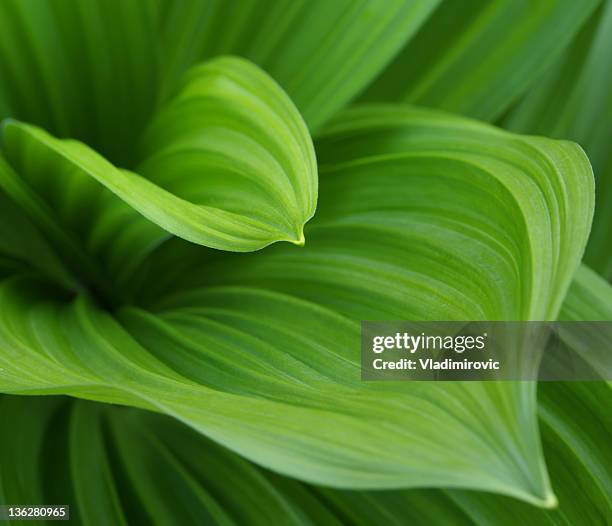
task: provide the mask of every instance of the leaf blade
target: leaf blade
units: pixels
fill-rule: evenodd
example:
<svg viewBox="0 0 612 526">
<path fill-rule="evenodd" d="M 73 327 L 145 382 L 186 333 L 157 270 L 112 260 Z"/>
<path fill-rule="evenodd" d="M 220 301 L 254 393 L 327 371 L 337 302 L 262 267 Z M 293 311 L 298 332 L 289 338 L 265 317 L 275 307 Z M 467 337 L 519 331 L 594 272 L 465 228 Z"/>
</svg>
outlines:
<svg viewBox="0 0 612 526">
<path fill-rule="evenodd" d="M 328 2 L 324 0 L 304 1 L 253 1 L 239 7 L 222 2 L 208 3 L 195 1 L 179 4 L 170 1 L 164 19 L 165 76 L 171 81 L 191 64 L 212 56 L 229 53 L 242 55 L 258 64 L 280 83 L 297 105 L 313 133 L 338 110 L 355 97 L 417 30 L 438 4 L 438 0 L 422 0 L 410 2 L 395 0 L 352 2 L 347 0 Z"/>
<path fill-rule="evenodd" d="M 309 245 L 298 252 L 277 247 L 255 255 L 223 255 L 175 240 L 162 245 L 146 263 L 144 294 L 136 294 L 133 307 L 122 309 L 115 319 L 101 312 L 84 295 L 71 305 L 58 303 L 47 306 L 62 323 L 53 325 L 54 340 L 41 342 L 31 326 L 41 308 L 20 299 L 26 281 L 3 285 L 3 303 L 15 306 L 4 313 L 0 336 L 17 341 L 32 360 L 50 352 L 82 383 L 67 388 L 61 368 L 46 377 L 10 374 L 11 362 L 4 359 L 3 388 L 16 393 L 50 391 L 150 408 L 174 416 L 231 449 L 278 472 L 337 487 L 382 488 L 429 486 L 485 488 L 546 506 L 554 502 L 541 455 L 535 410 L 535 383 L 372 384 L 361 382 L 359 371 L 359 319 L 515 319 L 555 317 L 585 245 L 592 209 L 592 174 L 583 153 L 572 144 L 515 136 L 472 121 L 420 110 L 393 107 L 354 110 L 341 117 L 321 139 L 318 150 L 322 161 L 325 202 L 309 228 Z M 33 371 L 52 369 L 32 364 Z"/>
<path fill-rule="evenodd" d="M 548 0 L 536 3 L 500 0 L 493 2 L 471 1 L 460 4 L 452 2 L 443 3 L 417 35 L 402 51 L 366 92 L 362 100 L 370 101 L 405 102 L 442 109 L 485 120 L 492 121 L 501 116 L 514 100 L 526 90 L 532 79 L 545 70 L 546 64 L 551 64 L 597 6 L 597 1 L 580 3 Z"/>
<path fill-rule="evenodd" d="M 7 120 L 3 127 L 3 149 L 10 163 L 40 192 L 49 186 L 44 170 L 31 169 L 32 157 L 47 170 L 53 167 L 60 174 L 69 172 L 78 187 L 74 195 L 82 209 L 82 199 L 99 200 L 101 189 L 91 188 L 93 179 L 150 221 L 171 233 L 196 243 L 223 250 L 244 251 L 256 250 L 281 239 L 303 245 L 303 225 L 314 214 L 317 196 L 317 171 L 314 150 L 306 127 L 292 103 L 275 83 L 254 65 L 240 59 L 228 57 L 216 60 L 195 69 L 186 83 L 185 89 L 177 98 L 178 109 L 172 105 L 152 127 L 148 139 L 149 158 L 140 166 L 146 177 L 118 168 L 81 142 L 56 139 L 39 128 Z M 258 186 L 258 207 L 244 206 L 253 184 Z M 197 104 L 192 120 L 182 120 L 185 100 L 189 111 L 193 111 L 192 102 Z M 80 215 L 75 214 L 67 228 L 79 227 Z M 196 158 L 185 156 L 184 148 L 195 151 Z M 182 154 L 186 162 L 178 162 L 174 154 Z M 208 190 L 206 177 L 211 177 L 213 185 Z M 161 150 L 152 155 L 151 143 Z M 208 120 L 219 121 L 217 125 L 209 125 Z"/>
</svg>

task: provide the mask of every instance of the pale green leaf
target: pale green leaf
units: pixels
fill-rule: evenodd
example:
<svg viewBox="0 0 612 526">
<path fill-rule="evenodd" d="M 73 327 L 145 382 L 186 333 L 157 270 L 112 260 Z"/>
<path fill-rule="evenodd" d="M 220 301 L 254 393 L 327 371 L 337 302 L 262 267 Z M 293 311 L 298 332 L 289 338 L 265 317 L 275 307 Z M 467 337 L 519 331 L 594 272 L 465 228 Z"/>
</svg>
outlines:
<svg viewBox="0 0 612 526">
<path fill-rule="evenodd" d="M 612 423 L 605 409 L 612 395 L 609 387 L 601 383 L 544 383 L 539 385 L 539 412 L 545 453 L 560 506 L 553 510 L 539 510 L 506 497 L 477 492 L 420 490 L 388 491 L 344 491 L 308 486 L 256 467 L 172 419 L 148 413 L 50 397 L 3 397 L 0 401 L 0 419 L 11 424 L 12 433 L 5 433 L 0 440 L 0 502 L 61 502 L 71 504 L 71 521 L 76 524 L 98 524 L 114 514 L 127 517 L 129 522 L 165 525 L 210 521 L 220 524 L 268 524 L 279 521 L 290 524 L 377 526 L 381 524 L 414 524 L 478 526 L 514 524 L 564 526 L 604 524 L 612 515 L 612 482 L 608 468 L 611 462 L 609 444 Z M 564 317 L 577 320 L 611 319 L 600 300 L 602 288 L 609 297 L 612 287 L 585 268 L 581 268 L 563 306 Z M 103 475 L 92 477 L 92 470 L 105 470 Z"/>
<path fill-rule="evenodd" d="M 604 382 L 543 382 L 538 385 L 538 409 L 545 456 L 553 487 L 559 501 L 557 509 L 539 510 L 510 498 L 477 492 L 416 490 L 397 492 L 352 492 L 317 489 L 351 524 L 365 525 L 385 523 L 396 524 L 414 523 L 432 525 L 513 525 L 587 526 L 608 524 L 612 518 L 612 478 L 609 468 L 612 463 L 612 451 L 609 446 L 612 435 L 612 420 L 607 408 L 612 401 L 612 390 Z M 580 267 L 561 310 L 562 319 L 578 321 L 612 320 L 612 287 L 585 267 Z"/>
<path fill-rule="evenodd" d="M 14 175 L 7 166 L 1 171 L 0 184 L 21 206 L 32 209 L 52 208 L 45 215 L 63 216 L 54 230 L 85 231 L 85 245 L 100 244 L 95 238 L 103 237 L 108 245 L 115 242 L 108 234 L 134 220 L 129 210 L 119 207 L 120 223 L 116 224 L 117 205 L 103 191 L 108 190 L 147 219 L 173 234 L 196 243 L 220 249 L 239 251 L 256 250 L 280 239 L 303 244 L 303 225 L 314 213 L 317 196 L 317 171 L 314 151 L 307 129 L 295 107 L 274 81 L 255 66 L 242 59 L 228 57 L 218 59 L 195 68 L 189 73 L 182 90 L 160 113 L 145 138 L 143 160 L 136 173 L 118 168 L 81 142 L 56 139 L 43 130 L 23 123 L 5 121 L 1 146 Z M 89 217 L 89 221 L 107 220 L 115 226 L 101 235 L 99 225 L 84 226 L 83 211 L 96 207 L 100 213 Z M 153 242 L 148 234 L 137 242 L 150 247 Z M 49 170 L 56 174 L 56 178 L 48 178 Z M 24 180 L 15 182 L 15 174 Z"/>
</svg>

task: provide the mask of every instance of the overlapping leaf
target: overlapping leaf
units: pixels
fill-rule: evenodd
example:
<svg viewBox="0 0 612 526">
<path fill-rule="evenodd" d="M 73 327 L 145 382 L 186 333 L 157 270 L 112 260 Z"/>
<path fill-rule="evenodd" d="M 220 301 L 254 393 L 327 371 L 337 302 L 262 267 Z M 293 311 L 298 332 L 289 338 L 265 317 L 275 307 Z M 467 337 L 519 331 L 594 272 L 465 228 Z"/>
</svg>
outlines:
<svg viewBox="0 0 612 526">
<path fill-rule="evenodd" d="M 38 219 L 43 229 L 63 247 L 70 243 L 58 229 L 78 234 L 81 245 L 109 253 L 118 233 L 125 235 L 143 251 L 160 240 L 160 233 L 126 206 L 109 197 L 110 192 L 134 210 L 169 232 L 196 243 L 216 248 L 239 251 L 254 250 L 278 240 L 303 243 L 303 225 L 313 215 L 317 197 L 317 168 L 310 136 L 298 112 L 280 88 L 258 68 L 244 60 L 229 57 L 217 59 L 192 70 L 179 94 L 166 106 L 151 124 L 144 139 L 142 159 L 136 173 L 117 168 L 86 145 L 78 142 L 57 139 L 40 129 L 10 120 L 3 125 L 2 147 L 6 160 L 0 172 L 0 184 L 11 197 Z M 132 245 L 127 256 L 133 258 L 140 250 Z M 80 255 L 80 266 L 86 266 L 87 255 Z"/>
<path fill-rule="evenodd" d="M 246 56 L 264 68 L 289 93 L 313 132 L 368 85 L 427 19 L 438 1 L 209 2 L 204 0 L 126 2 L 7 0 L 0 7 L 0 93 L 0 113 L 41 127 L 15 122 L 4 125 L 0 171 L 0 391 L 27 394 L 59 393 L 150 409 L 175 417 L 200 432 L 200 436 L 162 416 L 60 400 L 0 402 L 4 420 L 15 421 L 28 441 L 5 434 L 0 454 L 0 495 L 4 502 L 77 502 L 76 522 L 157 523 L 381 523 L 398 517 L 482 524 L 521 519 L 556 523 L 604 520 L 610 509 L 607 436 L 595 422 L 609 420 L 594 401 L 609 399 L 609 387 L 546 387 L 540 416 L 562 510 L 554 516 L 504 498 L 458 492 L 345 493 L 311 488 L 258 469 L 202 438 L 201 433 L 273 470 L 333 486 L 371 488 L 430 486 L 486 489 L 548 507 L 555 501 L 544 465 L 537 428 L 534 384 L 365 384 L 359 380 L 359 319 L 554 319 L 585 247 L 593 206 L 592 172 L 581 150 L 573 144 L 518 136 L 447 115 L 396 107 L 358 109 L 339 116 L 321 135 L 317 148 L 324 174 L 322 208 L 307 232 L 307 248 L 274 247 L 256 255 L 225 254 L 172 238 L 171 234 L 216 249 L 251 251 L 281 239 L 303 244 L 302 228 L 317 206 L 317 169 L 308 131 L 292 102 L 271 78 L 244 60 L 224 57 L 195 67 L 180 84 L 179 75 L 199 61 L 230 52 Z M 598 3 L 543 1 L 535 4 L 500 1 L 442 5 L 366 96 L 416 101 L 495 120 L 561 52 Z M 590 56 L 559 124 L 605 164 L 607 127 L 589 129 L 594 113 L 600 114 L 609 75 L 603 65 L 610 16 L 605 15 L 593 43 L 587 33 L 599 22 L 596 14 L 556 79 L 573 75 L 575 55 Z M 581 269 L 561 316 L 610 318 L 609 295 L 598 277 Z M 546 87 L 530 96 L 514 115 L 530 121 L 549 92 Z M 233 502 L 227 484 L 238 485 L 245 500 Z M 570 505 L 568 495 L 578 487 L 590 490 Z M 605 255 L 605 236 L 598 235 L 598 256 Z M 181 505 L 165 498 L 175 490 Z"/>
<path fill-rule="evenodd" d="M 3 420 L 10 420 L 18 433 L 4 434 L 0 440 L 0 503 L 37 502 L 60 502 L 70 504 L 71 524 L 97 525 L 101 523 L 170 525 L 199 524 L 245 525 L 284 524 L 338 525 L 343 524 L 328 506 L 299 482 L 281 478 L 254 466 L 177 422 L 154 414 L 53 397 L 37 398 L 4 397 L 0 403 L 0 413 Z"/>
<path fill-rule="evenodd" d="M 557 510 L 541 510 L 505 497 L 465 491 L 404 490 L 391 492 L 343 491 L 306 485 L 277 475 L 253 465 L 206 439 L 175 420 L 145 412 L 52 397 L 4 397 L 0 403 L 0 417 L 11 424 L 14 433 L 3 435 L 0 444 L 0 503 L 60 502 L 69 504 L 72 524 L 95 525 L 112 520 L 114 524 L 182 525 L 188 523 L 259 525 L 281 522 L 290 525 L 338 525 L 377 526 L 381 524 L 411 524 L 476 526 L 513 524 L 570 526 L 605 524 L 612 515 L 611 482 L 607 468 L 611 460 L 608 446 L 610 418 L 602 408 L 602 401 L 610 402 L 610 389 L 603 384 L 548 384 L 541 387 L 540 417 L 547 459 L 560 500 Z"/>
<path fill-rule="evenodd" d="M 346 487 L 442 486 L 480 488 L 516 496 L 545 506 L 553 503 L 540 451 L 533 384 L 366 384 L 359 379 L 359 319 L 554 319 L 585 245 L 593 206 L 592 173 L 583 152 L 573 144 L 516 136 L 477 123 L 426 111 L 390 107 L 355 110 L 337 118 L 317 145 L 323 169 L 323 200 L 304 249 L 276 247 L 251 256 L 210 251 L 176 240 L 161 245 L 138 273 L 147 285 L 135 291 L 136 305 L 118 310 L 116 321 L 98 309 L 84 294 L 72 302 L 63 301 L 26 277 L 5 281 L 1 287 L 0 378 L 2 390 L 17 393 L 61 393 L 154 409 L 174 416 L 217 441 L 270 468 L 305 480 Z"/>
</svg>

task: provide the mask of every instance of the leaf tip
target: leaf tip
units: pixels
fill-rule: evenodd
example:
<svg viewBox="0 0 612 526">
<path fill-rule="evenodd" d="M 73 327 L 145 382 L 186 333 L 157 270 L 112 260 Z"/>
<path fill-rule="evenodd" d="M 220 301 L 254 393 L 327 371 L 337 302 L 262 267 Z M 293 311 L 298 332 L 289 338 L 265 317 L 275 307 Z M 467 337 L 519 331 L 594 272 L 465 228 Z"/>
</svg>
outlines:
<svg viewBox="0 0 612 526">
<path fill-rule="evenodd" d="M 290 242 L 296 245 L 301 247 L 305 246 L 305 238 L 303 230 L 304 229 L 300 230 L 299 234 L 296 239 L 292 240 L 290 240 Z"/>
<path fill-rule="evenodd" d="M 523 494 L 521 498 L 526 502 L 543 509 L 555 509 L 558 505 L 558 500 L 551 488 L 547 488 L 543 492 Z"/>
<path fill-rule="evenodd" d="M 542 508 L 551 509 L 556 508 L 558 505 L 558 500 L 555 494 L 551 491 L 550 491 L 545 494 L 545 495 L 543 499 L 541 500 L 540 504 Z"/>
</svg>

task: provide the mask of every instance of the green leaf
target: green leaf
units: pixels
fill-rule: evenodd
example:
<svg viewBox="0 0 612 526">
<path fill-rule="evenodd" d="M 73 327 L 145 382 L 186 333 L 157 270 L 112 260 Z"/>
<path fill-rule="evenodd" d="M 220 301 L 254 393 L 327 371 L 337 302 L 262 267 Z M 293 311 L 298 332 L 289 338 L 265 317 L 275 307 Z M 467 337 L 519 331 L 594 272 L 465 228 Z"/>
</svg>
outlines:
<svg viewBox="0 0 612 526">
<path fill-rule="evenodd" d="M 88 144 L 113 162 L 128 168 L 134 168 L 137 140 L 158 105 L 170 95 L 184 72 L 198 62 L 227 54 L 241 55 L 258 64 L 284 87 L 314 130 L 357 95 L 385 66 L 419 28 L 438 4 L 439 0 L 275 0 L 244 0 L 239 3 L 216 0 L 143 0 L 139 2 L 125 2 L 121 0 L 75 0 L 69 3 L 49 0 L 5 0 L 0 8 L 0 77 L 12 80 L 0 85 L 0 118 L 9 116 L 38 125 L 57 135 L 74 137 Z"/>
<path fill-rule="evenodd" d="M 0 3 L 0 78 L 4 79 L 0 86 L 0 118 L 11 117 L 36 124 L 57 135 L 77 138 L 122 166 L 133 167 L 136 140 L 144 129 L 159 99 L 160 65 L 158 31 L 158 9 L 156 1 L 126 2 L 122 0 L 73 0 L 69 2 L 42 0 L 5 0 Z"/>
<path fill-rule="evenodd" d="M 545 382 L 539 385 L 539 414 L 547 463 L 555 493 L 559 500 L 558 508 L 550 511 L 538 510 L 507 498 L 471 492 L 447 492 L 454 503 L 477 524 L 514 525 L 518 523 L 528 525 L 549 524 L 563 526 L 606 524 L 612 516 L 612 498 L 610 491 L 612 481 L 608 467 L 612 461 L 609 447 L 611 419 L 605 409 L 612 401 L 612 391 L 605 383 Z"/>
<path fill-rule="evenodd" d="M 363 99 L 370 101 L 400 101 L 439 108 L 490 121 L 498 118 L 546 67 L 554 62 L 598 4 L 598 0 L 575 1 L 569 0 L 542 0 L 537 2 L 508 0 L 471 0 L 459 2 L 443 2 L 417 34 L 366 92 Z"/>
<path fill-rule="evenodd" d="M 198 61 L 222 54 L 240 54 L 258 64 L 283 86 L 303 115 L 311 130 L 315 130 L 361 91 L 382 69 L 418 29 L 437 5 L 440 0 L 333 0 L 248 0 L 237 3 L 220 1 L 185 0 L 178 2 L 173 0 L 163 2 L 162 20 L 165 77 L 168 85 L 172 84 L 184 69 Z"/>
<path fill-rule="evenodd" d="M 132 524 L 179 525 L 197 523 L 264 525 L 274 523 L 293 525 L 334 525 L 377 526 L 381 524 L 414 524 L 473 526 L 523 524 L 528 525 L 588 526 L 605 523 L 612 513 L 609 438 L 610 417 L 602 403 L 611 400 L 611 389 L 603 383 L 546 383 L 541 385 L 539 413 L 546 455 L 559 499 L 559 507 L 553 510 L 542 510 L 507 497 L 456 490 L 347 491 L 307 485 L 275 474 L 251 464 L 173 419 L 151 413 L 52 397 L 3 397 L 0 401 L 0 418 L 11 425 L 13 432 L 2 435 L 0 454 L 0 503 L 34 502 L 39 503 L 62 502 L 71 506 L 71 521 L 75 524 L 95 525 L 118 516 Z M 94 478 L 91 471 L 104 471 Z"/>
<path fill-rule="evenodd" d="M 60 140 L 33 126 L 10 121 L 3 125 L 3 152 L 11 167 L 26 183 L 16 182 L 7 168 L 3 170 L 0 184 L 22 206 L 32 208 L 30 201 L 44 199 L 55 215 L 64 215 L 56 229 L 83 230 L 84 211 L 91 207 L 102 207 L 98 215 L 89 217 L 91 221 L 116 222 L 117 206 L 105 193 L 106 188 L 147 219 L 171 233 L 193 242 L 220 249 L 238 251 L 256 250 L 280 239 L 303 245 L 303 225 L 314 213 L 317 196 L 317 170 L 313 147 L 306 127 L 292 103 L 277 85 L 258 68 L 241 59 L 227 57 L 215 60 L 195 68 L 188 74 L 183 88 L 152 123 L 144 140 L 144 160 L 137 169 L 140 174 L 117 168 L 86 145 L 72 140 Z M 101 225 L 93 225 L 85 234 L 85 245 L 92 245 L 92 235 L 100 236 Z M 120 228 L 134 219 L 123 206 Z M 137 242 L 152 246 L 150 235 Z M 57 174 L 56 180 L 48 178 L 49 170 Z M 105 234 L 106 243 L 112 244 L 115 239 Z M 19 185 L 25 188 L 18 192 L 12 188 Z M 39 195 L 25 199 L 27 192 Z M 35 209 L 44 208 L 44 204 L 36 204 Z"/>
<path fill-rule="evenodd" d="M 144 136 L 142 162 L 137 170 L 146 178 L 186 199 L 198 202 L 201 207 L 217 208 L 232 214 L 220 215 L 229 225 L 221 225 L 234 236 L 247 238 L 265 236 L 263 241 L 284 239 L 303 244 L 303 226 L 314 214 L 317 197 L 317 168 L 313 146 L 305 124 L 289 98 L 272 80 L 259 69 L 245 60 L 228 57 L 215 60 L 194 68 L 189 72 L 179 93 L 155 119 Z M 234 234 L 232 220 L 245 230 L 247 225 L 258 231 L 247 234 Z M 219 243 L 223 249 L 241 249 L 248 242 L 241 240 L 230 247 L 230 241 Z M 194 233 L 191 240 L 209 246 L 216 246 L 211 242 L 204 242 Z M 221 221 L 212 216 L 204 221 L 212 227 Z M 188 219 L 183 207 L 177 214 Z M 260 241 L 253 246 L 262 247 Z"/>
<path fill-rule="evenodd" d="M 260 469 L 212 442 L 175 420 L 150 413 L 53 397 L 5 397 L 0 400 L 0 418 L 10 420 L 16 433 L 2 435 L 0 457 L 0 503 L 60 503 L 70 505 L 71 524 L 98 525 L 102 523 L 170 525 L 201 524 L 238 525 L 266 525 L 270 524 L 338 526 L 342 523 L 325 503 L 299 482 L 282 478 Z"/>
<path fill-rule="evenodd" d="M 554 501 L 542 461 L 535 410 L 534 383 L 366 383 L 359 380 L 360 319 L 554 319 L 586 242 L 593 204 L 592 173 L 583 152 L 573 144 L 513 135 L 467 120 L 421 110 L 387 107 L 355 110 L 336 119 L 319 143 L 325 189 L 320 211 L 308 230 L 309 245 L 302 249 L 275 247 L 254 255 L 222 254 L 175 239 L 159 246 L 139 272 L 146 286 L 135 297 L 135 305 L 117 310 L 116 321 L 82 295 L 72 302 L 56 299 L 29 278 L 14 278 L 0 286 L 0 386 L 5 393 L 60 393 L 152 409 L 172 415 L 224 445 L 275 471 L 331 486 L 376 488 L 442 486 L 488 489 L 549 507 Z"/>
<path fill-rule="evenodd" d="M 554 490 L 559 499 L 558 508 L 551 510 L 538 509 L 510 498 L 480 492 L 415 490 L 388 492 L 350 492 L 316 488 L 316 492 L 350 524 L 363 525 L 416 523 L 436 526 L 459 525 L 464 526 L 513 525 L 538 526 L 544 524 L 555 526 L 606 525 L 612 515 L 612 500 L 609 488 L 612 484 L 608 467 L 612 461 L 609 448 L 611 419 L 605 408 L 612 400 L 612 391 L 603 383 L 540 383 L 540 399 L 539 410 L 544 448 Z"/>
<path fill-rule="evenodd" d="M 536 383 L 362 382 L 360 364 L 360 320 L 612 320 L 610 276 L 610 68 L 608 66 L 612 11 L 608 2 L 438 2 L 438 0 L 6 0 L 0 4 L 0 391 L 26 395 L 69 394 L 74 399 L 0 398 L 0 503 L 70 503 L 75 524 L 606 524 L 611 515 L 609 383 L 540 385 L 536 403 Z M 414 102 L 499 121 L 514 130 L 577 140 L 593 160 L 597 176 L 598 211 L 586 261 L 605 276 L 580 266 L 593 215 L 594 187 L 590 164 L 577 144 L 535 137 L 521 136 L 447 114 L 398 106 L 363 107 L 336 113 L 370 86 L 364 98 Z M 597 370 L 609 345 L 599 334 L 566 339 L 564 343 Z M 317 209 L 318 171 L 322 174 L 322 199 L 316 217 L 306 226 L 307 247 L 297 248 L 281 243 L 257 254 L 249 253 L 281 239 L 303 245 L 305 225 Z M 605 352 L 583 355 L 594 342 Z M 307 126 L 317 138 L 317 162 Z"/>
<path fill-rule="evenodd" d="M 505 498 L 465 492 L 449 492 L 452 501 L 457 505 L 478 524 L 524 524 L 579 525 L 606 524 L 612 516 L 612 478 L 608 467 L 612 462 L 612 455 L 609 447 L 612 425 L 612 419 L 607 409 L 612 401 L 611 384 L 603 382 L 543 382 L 538 385 L 539 414 L 543 438 L 544 451 L 554 490 L 559 500 L 559 509 L 546 512 L 537 510 Z M 612 286 L 585 266 L 580 266 L 561 309 L 560 319 L 575 321 L 612 320 Z"/>
<path fill-rule="evenodd" d="M 515 455 L 528 457 L 539 449 L 528 407 L 515 407 L 512 401 L 521 391 L 528 401 L 530 388 L 477 385 L 422 386 L 411 393 L 411 385 L 389 390 L 360 383 L 357 357 L 358 325 L 321 307 L 283 295 L 238 289 L 207 292 L 209 316 L 172 311 L 157 316 L 131 308 L 121 318 L 147 350 L 110 318 L 82 300 L 66 306 L 50 301 L 48 293 L 41 296 L 41 285 L 20 280 L 3 284 L 0 299 L 3 305 L 0 333 L 0 381 L 3 392 L 38 394 L 66 393 L 86 398 L 153 409 L 174 416 L 225 445 L 268 467 L 306 480 L 347 487 L 383 487 L 449 484 L 474 487 L 487 487 L 538 502 L 547 501 L 545 476 L 536 457 L 525 461 L 537 471 L 524 474 L 514 460 Z M 507 432 L 521 428 L 522 443 L 509 442 Z M 305 334 L 315 354 L 303 355 Z M 482 410 L 490 414 L 490 425 L 481 421 Z M 494 416 L 504 406 L 504 417 Z M 269 330 L 275 319 L 280 328 Z"/>
<path fill-rule="evenodd" d="M 483 319 L 555 319 L 585 246 L 594 207 L 593 176 L 587 158 L 579 147 L 573 143 L 507 134 L 495 128 L 457 117 L 419 109 L 382 106 L 351 110 L 332 123 L 319 142 L 318 149 L 321 168 L 327 183 L 319 214 L 321 223 L 336 229 L 334 233 L 339 239 L 348 228 L 388 231 L 397 238 L 393 249 L 380 247 L 374 258 L 398 263 L 427 280 L 414 287 L 419 290 L 427 281 L 447 295 L 434 297 L 422 290 L 418 310 L 409 314 L 430 319 Z M 340 192 L 348 187 L 349 179 L 353 187 L 343 203 L 336 204 Z M 381 225 L 366 225 L 366 218 Z M 375 171 L 377 184 L 369 181 Z M 387 189 L 397 187 L 393 193 Z"/>
<path fill-rule="evenodd" d="M 78 512 L 84 523 L 95 524 L 102 520 L 122 526 L 129 524 L 121 507 L 120 496 L 113 479 L 112 470 L 103 433 L 103 423 L 98 414 L 101 410 L 101 406 L 78 404 L 74 404 L 68 430 L 71 476 L 75 498 L 80 504 Z"/>
<path fill-rule="evenodd" d="M 410 490 L 398 491 L 343 491 L 305 485 L 256 467 L 173 419 L 154 414 L 51 397 L 1 397 L 0 418 L 10 424 L 12 432 L 3 434 L 0 440 L 0 503 L 59 502 L 71 504 L 71 520 L 76 524 L 98 524 L 110 516 L 126 517 L 129 523 L 182 524 L 214 519 L 221 524 L 267 524 L 281 521 L 288 524 L 354 524 L 363 526 L 425 521 L 432 525 L 458 524 L 468 526 L 494 524 L 558 525 L 569 526 L 604 524 L 612 512 L 609 441 L 612 422 L 605 409 L 612 397 L 609 385 L 593 383 L 540 383 L 539 388 L 539 413 L 545 453 L 559 505 L 555 510 L 539 510 L 510 498 L 483 493 L 459 491 Z M 591 305 L 600 301 L 602 286 L 609 297 L 612 287 L 585 267 L 581 267 L 562 308 L 563 317 L 576 320 L 609 319 L 611 314 Z M 103 470 L 103 474 L 92 477 L 92 470 Z"/>
<path fill-rule="evenodd" d="M 612 45 L 612 2 L 604 2 L 601 9 L 595 14 L 556 64 L 527 94 L 504 120 L 504 126 L 522 133 L 539 133 L 554 137 L 571 139 L 581 144 L 588 154 L 594 169 L 597 183 L 597 204 L 592 232 L 584 261 L 608 279 L 612 279 L 612 251 L 610 241 L 612 233 L 612 157 L 610 146 L 612 139 L 612 69 L 609 58 L 609 50 Z"/>
</svg>

